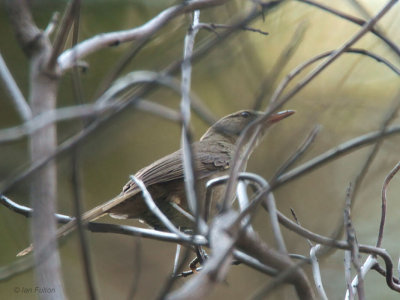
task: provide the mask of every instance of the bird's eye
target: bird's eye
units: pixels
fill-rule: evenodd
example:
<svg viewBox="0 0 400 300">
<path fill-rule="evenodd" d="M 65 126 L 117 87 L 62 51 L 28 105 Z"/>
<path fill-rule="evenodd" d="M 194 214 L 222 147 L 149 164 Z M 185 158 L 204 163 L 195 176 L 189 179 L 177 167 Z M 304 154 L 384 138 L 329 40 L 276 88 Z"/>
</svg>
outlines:
<svg viewBox="0 0 400 300">
<path fill-rule="evenodd" d="M 244 111 L 243 113 L 242 111 L 240 115 L 245 118 L 248 118 L 250 114 L 248 113 L 250 112 Z"/>
</svg>

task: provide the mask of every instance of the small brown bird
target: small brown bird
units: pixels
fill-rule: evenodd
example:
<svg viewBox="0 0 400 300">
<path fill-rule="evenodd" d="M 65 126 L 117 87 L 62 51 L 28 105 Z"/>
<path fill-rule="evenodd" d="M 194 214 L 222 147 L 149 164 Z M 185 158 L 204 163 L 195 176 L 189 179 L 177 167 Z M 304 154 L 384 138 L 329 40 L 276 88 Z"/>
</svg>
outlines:
<svg viewBox="0 0 400 300">
<path fill-rule="evenodd" d="M 206 192 L 206 183 L 211 179 L 228 174 L 231 162 L 237 148 L 236 141 L 247 126 L 264 114 L 261 112 L 244 110 L 226 116 L 218 121 L 207 130 L 200 140 L 192 144 L 198 200 L 204 203 Z M 177 205 L 188 212 L 184 181 L 184 174 L 182 162 L 182 150 L 178 150 L 158 160 L 137 172 L 135 176 L 145 184 L 153 199 L 162 212 L 166 215 L 173 224 L 182 229 L 193 227 L 192 221 L 175 207 Z M 116 218 L 133 218 L 142 220 L 153 228 L 165 230 L 164 226 L 159 220 L 147 207 L 142 197 L 142 191 L 133 181 L 129 181 L 123 188 L 121 194 L 107 202 L 100 205 L 83 214 L 82 221 L 87 223 L 107 214 Z M 263 136 L 269 126 L 293 114 L 295 111 L 287 110 L 271 115 L 264 123 L 258 141 L 250 145 L 252 151 Z M 58 237 L 65 235 L 76 228 L 76 220 L 74 220 L 59 228 Z M 213 191 L 212 200 L 215 204 L 221 197 L 222 187 Z M 250 141 L 252 132 L 248 132 L 245 139 L 245 146 L 240 148 L 242 152 Z M 22 256 L 28 253 L 33 249 L 33 245 L 20 252 L 17 256 Z M 242 172 L 246 167 L 245 163 Z"/>
</svg>

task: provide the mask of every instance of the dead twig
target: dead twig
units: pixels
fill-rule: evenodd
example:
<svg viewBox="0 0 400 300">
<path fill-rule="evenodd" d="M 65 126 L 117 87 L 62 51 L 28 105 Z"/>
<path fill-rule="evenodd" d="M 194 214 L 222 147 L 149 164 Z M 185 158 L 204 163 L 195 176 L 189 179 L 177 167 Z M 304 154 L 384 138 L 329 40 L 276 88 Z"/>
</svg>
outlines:
<svg viewBox="0 0 400 300">
<path fill-rule="evenodd" d="M 382 203 L 381 208 L 381 217 L 379 230 L 378 237 L 376 245 L 377 247 L 381 247 L 382 240 L 383 238 L 383 234 L 386 216 L 386 212 L 387 194 L 387 189 L 390 182 L 400 169 L 400 162 L 396 164 L 396 165 L 389 173 L 386 177 L 383 184 L 381 195 L 381 199 Z"/>
</svg>

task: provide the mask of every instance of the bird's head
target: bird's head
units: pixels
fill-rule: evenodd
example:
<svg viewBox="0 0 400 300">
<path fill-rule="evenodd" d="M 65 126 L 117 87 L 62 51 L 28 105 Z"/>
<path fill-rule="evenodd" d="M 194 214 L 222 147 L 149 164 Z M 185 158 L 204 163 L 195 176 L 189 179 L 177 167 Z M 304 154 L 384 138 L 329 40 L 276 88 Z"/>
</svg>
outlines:
<svg viewBox="0 0 400 300">
<path fill-rule="evenodd" d="M 207 130 L 207 132 L 202 136 L 201 140 L 205 140 L 217 135 L 221 136 L 229 140 L 233 143 L 235 143 L 237 139 L 244 130 L 252 123 L 258 118 L 260 118 L 264 113 L 259 111 L 249 110 L 242 110 L 226 116 L 219 120 Z M 260 135 L 260 139 L 264 134 L 265 130 L 271 125 L 295 113 L 291 110 L 281 111 L 281 112 L 270 115 L 268 119 L 263 122 L 262 132 Z M 245 134 L 250 137 L 253 134 L 250 131 Z"/>
</svg>

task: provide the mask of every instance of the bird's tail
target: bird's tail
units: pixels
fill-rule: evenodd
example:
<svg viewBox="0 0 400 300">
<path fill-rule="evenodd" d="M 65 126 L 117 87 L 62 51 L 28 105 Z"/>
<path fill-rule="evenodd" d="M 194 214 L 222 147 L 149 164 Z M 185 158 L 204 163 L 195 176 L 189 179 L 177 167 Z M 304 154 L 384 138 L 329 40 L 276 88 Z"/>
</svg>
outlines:
<svg viewBox="0 0 400 300">
<path fill-rule="evenodd" d="M 95 220 L 107 214 L 109 210 L 127 199 L 133 196 L 137 191 L 133 190 L 129 192 L 121 194 L 118 196 L 90 210 L 84 213 L 81 217 L 82 224 L 86 225 L 86 224 Z M 56 235 L 56 239 L 58 239 L 65 236 L 73 231 L 77 228 L 77 221 L 74 217 L 74 219 L 59 228 Z M 21 251 L 16 255 L 19 257 L 24 256 L 28 254 L 33 251 L 35 245 L 31 244 L 30 246 Z"/>
</svg>

